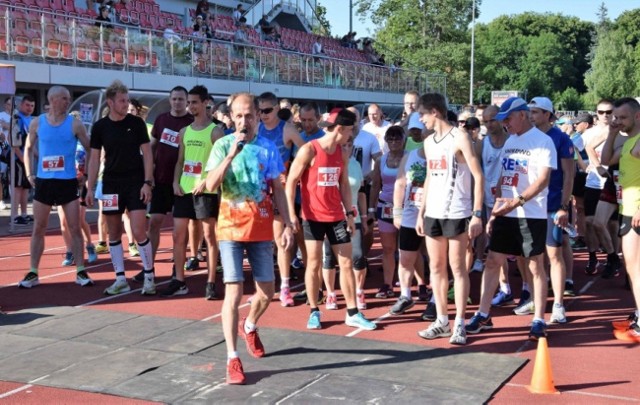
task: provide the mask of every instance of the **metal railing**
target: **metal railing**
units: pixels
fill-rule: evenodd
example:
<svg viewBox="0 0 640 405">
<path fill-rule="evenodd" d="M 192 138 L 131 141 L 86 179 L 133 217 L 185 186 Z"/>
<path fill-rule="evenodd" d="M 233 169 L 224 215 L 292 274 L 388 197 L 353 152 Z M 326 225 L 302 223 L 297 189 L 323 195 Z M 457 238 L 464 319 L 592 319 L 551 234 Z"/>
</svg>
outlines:
<svg viewBox="0 0 640 405">
<path fill-rule="evenodd" d="M 325 56 L 319 57 L 283 49 L 275 42 L 271 48 L 232 42 L 233 32 L 215 31 L 213 39 L 197 38 L 191 35 L 164 32 L 115 23 L 111 23 L 111 28 L 95 25 L 95 20 L 81 17 L 38 11 L 0 3 L 0 7 L 7 7 L 0 15 L 0 59 L 33 61 L 50 64 L 58 64 L 151 73 L 270 83 L 281 83 L 294 85 L 381 92 L 402 93 L 409 90 L 446 92 L 446 79 L 444 75 L 409 69 L 373 65 Z M 257 34 L 251 31 L 250 38 L 257 38 Z"/>
</svg>

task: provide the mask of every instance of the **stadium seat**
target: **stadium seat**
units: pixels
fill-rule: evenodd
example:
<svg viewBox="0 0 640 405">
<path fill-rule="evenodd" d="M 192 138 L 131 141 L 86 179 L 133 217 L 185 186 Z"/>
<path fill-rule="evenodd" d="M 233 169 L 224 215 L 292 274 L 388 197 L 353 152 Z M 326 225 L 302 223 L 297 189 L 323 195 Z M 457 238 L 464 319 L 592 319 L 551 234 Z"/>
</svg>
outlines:
<svg viewBox="0 0 640 405">
<path fill-rule="evenodd" d="M 47 58 L 58 59 L 61 57 L 61 43 L 59 40 L 55 39 L 51 39 L 47 41 L 46 50 L 46 56 Z"/>
</svg>

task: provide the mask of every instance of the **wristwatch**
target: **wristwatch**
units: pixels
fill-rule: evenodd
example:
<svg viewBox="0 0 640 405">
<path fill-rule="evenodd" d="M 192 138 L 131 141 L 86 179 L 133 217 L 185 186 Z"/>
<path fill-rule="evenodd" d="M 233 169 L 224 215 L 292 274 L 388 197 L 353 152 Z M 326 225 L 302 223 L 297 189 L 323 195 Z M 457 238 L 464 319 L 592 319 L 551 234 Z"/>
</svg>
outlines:
<svg viewBox="0 0 640 405">
<path fill-rule="evenodd" d="M 521 195 L 518 195 L 517 197 L 519 201 L 519 205 L 522 206 L 526 203 L 526 202 L 525 198 Z"/>
<path fill-rule="evenodd" d="M 568 204 L 563 204 L 560 206 L 560 210 L 565 210 L 563 211 L 569 212 L 570 208 L 570 205 Z"/>
<path fill-rule="evenodd" d="M 475 217 L 480 218 L 482 218 L 482 211 L 480 210 L 475 210 L 477 211 L 473 211 L 472 215 Z"/>
<path fill-rule="evenodd" d="M 346 215 L 349 217 L 353 217 L 355 216 L 355 212 L 352 210 L 350 210 L 346 212 Z"/>
<path fill-rule="evenodd" d="M 145 180 L 143 183 L 147 185 L 152 188 L 153 188 L 153 181 L 151 180 Z"/>
</svg>

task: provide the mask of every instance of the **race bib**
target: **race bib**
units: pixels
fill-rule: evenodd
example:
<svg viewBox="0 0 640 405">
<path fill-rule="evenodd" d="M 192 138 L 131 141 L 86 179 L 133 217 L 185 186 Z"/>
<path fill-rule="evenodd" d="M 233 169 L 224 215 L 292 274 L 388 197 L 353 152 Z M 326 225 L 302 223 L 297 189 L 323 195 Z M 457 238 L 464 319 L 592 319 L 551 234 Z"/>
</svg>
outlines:
<svg viewBox="0 0 640 405">
<path fill-rule="evenodd" d="M 318 167 L 318 186 L 323 187 L 330 187 L 339 186 L 340 167 Z"/>
<path fill-rule="evenodd" d="M 46 156 L 42 158 L 42 168 L 44 172 L 55 172 L 64 171 L 64 156 L 60 155 L 61 156 Z"/>
<path fill-rule="evenodd" d="M 617 203 L 622 206 L 622 198 L 623 192 L 622 187 L 619 182 L 619 171 L 614 169 L 613 174 L 613 179 L 615 187 Z"/>
<path fill-rule="evenodd" d="M 160 138 L 160 142 L 176 148 L 179 147 L 179 142 L 180 140 L 179 133 L 175 131 L 165 128 L 162 133 Z"/>
<path fill-rule="evenodd" d="M 503 176 L 502 179 L 502 187 L 516 187 L 518 186 L 519 176 L 517 172 L 515 175 L 511 176 Z"/>
<path fill-rule="evenodd" d="M 190 161 L 185 161 L 183 167 L 183 174 L 186 176 L 195 177 L 199 178 L 201 176 L 202 172 L 202 162 Z"/>
<path fill-rule="evenodd" d="M 103 207 L 103 211 L 117 211 L 119 207 L 119 203 L 118 194 L 103 194 L 102 199 L 101 199 Z"/>
<path fill-rule="evenodd" d="M 393 204 L 391 203 L 386 203 L 382 206 L 381 219 L 393 219 Z"/>
<path fill-rule="evenodd" d="M 423 187 L 412 186 L 409 195 L 409 205 L 413 207 L 419 207 L 421 204 L 423 196 L 423 191 L 424 191 Z"/>
</svg>

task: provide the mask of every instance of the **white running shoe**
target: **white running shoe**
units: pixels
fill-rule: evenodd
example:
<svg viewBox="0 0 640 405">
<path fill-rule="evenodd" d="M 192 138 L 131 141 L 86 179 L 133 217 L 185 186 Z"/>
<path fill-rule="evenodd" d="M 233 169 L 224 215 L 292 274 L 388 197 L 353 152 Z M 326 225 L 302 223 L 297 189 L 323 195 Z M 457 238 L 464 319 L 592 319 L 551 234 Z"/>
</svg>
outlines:
<svg viewBox="0 0 640 405">
<path fill-rule="evenodd" d="M 126 280 L 121 281 L 121 280 L 116 279 L 116 280 L 111 286 L 104 290 L 104 294 L 109 295 L 116 295 L 124 293 L 129 292 L 131 289 Z"/>
</svg>

